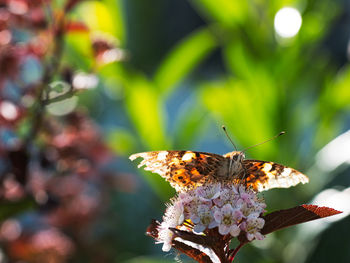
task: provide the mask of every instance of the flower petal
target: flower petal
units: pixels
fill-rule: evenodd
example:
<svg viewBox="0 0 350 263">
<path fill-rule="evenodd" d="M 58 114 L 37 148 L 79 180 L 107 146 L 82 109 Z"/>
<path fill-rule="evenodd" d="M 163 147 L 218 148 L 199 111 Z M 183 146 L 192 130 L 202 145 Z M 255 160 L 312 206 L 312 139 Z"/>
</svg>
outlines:
<svg viewBox="0 0 350 263">
<path fill-rule="evenodd" d="M 201 224 L 196 224 L 198 225 L 195 225 L 193 229 L 194 231 L 194 232 L 198 233 L 202 233 L 206 228 L 207 227 Z"/>
<path fill-rule="evenodd" d="M 213 221 L 209 224 L 208 228 L 211 229 L 216 227 L 219 226 L 219 223 L 215 221 Z"/>
<path fill-rule="evenodd" d="M 219 225 L 219 233 L 222 235 L 227 235 L 230 231 L 230 227 L 225 225 L 221 225 L 223 224 Z"/>
<path fill-rule="evenodd" d="M 172 247 L 171 243 L 164 243 L 162 247 L 162 251 L 167 252 L 169 252 L 170 251 Z"/>
<path fill-rule="evenodd" d="M 255 237 L 254 234 L 248 233 L 247 232 L 246 236 L 249 241 L 252 241 L 254 238 Z"/>
<path fill-rule="evenodd" d="M 222 214 L 220 210 L 218 210 L 214 212 L 214 218 L 216 222 L 221 223 L 223 215 Z"/>
<path fill-rule="evenodd" d="M 236 225 L 232 225 L 230 228 L 230 234 L 234 237 L 238 236 L 240 232 L 240 228 Z"/>
<path fill-rule="evenodd" d="M 256 232 L 254 235 L 257 240 L 262 240 L 266 237 L 259 232 Z"/>
<path fill-rule="evenodd" d="M 194 224 L 198 224 L 200 221 L 200 217 L 198 215 L 194 214 L 193 213 L 190 217 L 191 220 Z"/>
<path fill-rule="evenodd" d="M 229 204 L 225 204 L 222 208 L 221 210 L 223 214 L 231 214 L 233 211 L 233 209 L 231 205 Z"/>
</svg>

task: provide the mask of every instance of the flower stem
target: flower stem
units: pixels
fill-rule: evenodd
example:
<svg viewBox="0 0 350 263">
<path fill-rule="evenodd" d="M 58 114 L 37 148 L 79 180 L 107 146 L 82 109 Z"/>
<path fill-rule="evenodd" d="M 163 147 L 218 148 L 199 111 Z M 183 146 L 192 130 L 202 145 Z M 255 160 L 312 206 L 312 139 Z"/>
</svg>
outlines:
<svg viewBox="0 0 350 263">
<path fill-rule="evenodd" d="M 229 262 L 233 262 L 234 259 L 236 255 L 240 249 L 241 248 L 242 248 L 245 243 L 240 243 L 233 251 L 229 256 L 228 258 Z"/>
</svg>

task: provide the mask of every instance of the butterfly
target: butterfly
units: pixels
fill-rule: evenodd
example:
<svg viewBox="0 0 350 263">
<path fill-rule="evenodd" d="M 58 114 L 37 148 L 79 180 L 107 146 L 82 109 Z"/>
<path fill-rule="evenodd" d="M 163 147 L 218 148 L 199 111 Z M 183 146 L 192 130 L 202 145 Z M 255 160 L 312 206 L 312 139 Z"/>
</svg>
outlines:
<svg viewBox="0 0 350 263">
<path fill-rule="evenodd" d="M 225 183 L 241 183 L 250 188 L 258 192 L 267 190 L 273 188 L 287 188 L 301 183 L 305 184 L 309 181 L 308 177 L 297 170 L 272 162 L 256 160 L 246 160 L 243 151 L 235 151 L 220 155 L 212 153 L 191 151 L 152 151 L 133 154 L 128 158 L 132 161 L 140 157 L 144 159 L 138 164 L 138 168 L 145 166 L 145 170 L 158 174 L 167 180 L 176 191 L 181 192 L 193 189 L 199 186 L 218 182 Z"/>
</svg>

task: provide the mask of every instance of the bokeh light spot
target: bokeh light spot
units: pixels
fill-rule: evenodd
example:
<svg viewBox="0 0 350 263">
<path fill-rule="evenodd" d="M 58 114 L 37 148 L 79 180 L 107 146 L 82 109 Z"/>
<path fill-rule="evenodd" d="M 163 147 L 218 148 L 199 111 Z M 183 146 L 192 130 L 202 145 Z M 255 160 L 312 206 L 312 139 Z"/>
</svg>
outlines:
<svg viewBox="0 0 350 263">
<path fill-rule="evenodd" d="M 66 99 L 58 102 L 52 103 L 49 105 L 47 107 L 48 112 L 56 116 L 63 116 L 68 114 L 72 112 L 76 107 L 78 103 L 78 98 L 75 96 Z"/>
<path fill-rule="evenodd" d="M 10 0 L 12 1 L 8 1 L 8 7 L 10 11 L 14 14 L 19 15 L 23 15 L 28 12 L 28 3 L 26 1 L 20 0 Z"/>
<path fill-rule="evenodd" d="M 73 82 L 72 84 L 75 89 L 90 89 L 95 88 L 98 84 L 99 81 L 96 75 L 92 74 L 81 73 L 77 73 L 73 78 Z"/>
<path fill-rule="evenodd" d="M 18 112 L 17 108 L 12 102 L 6 101 L 2 101 L 0 104 L 0 113 L 3 118 L 9 121 L 15 120 L 18 116 L 19 113 Z"/>
<path fill-rule="evenodd" d="M 275 30 L 278 35 L 283 38 L 290 38 L 295 36 L 299 31 L 301 27 L 302 23 L 302 18 L 299 11 L 297 9 L 290 7 L 284 7 L 277 12 L 275 16 L 274 23 Z"/>
<path fill-rule="evenodd" d="M 4 221 L 2 225 L 1 224 L 0 233 L 1 237 L 7 240 L 12 241 L 17 239 L 20 235 L 22 231 L 22 229 L 18 221 L 13 219 L 9 219 L 5 221 Z"/>
<path fill-rule="evenodd" d="M 6 45 L 10 43 L 12 36 L 11 32 L 10 31 L 5 29 L 5 30 L 0 31 L 0 45 Z"/>
</svg>

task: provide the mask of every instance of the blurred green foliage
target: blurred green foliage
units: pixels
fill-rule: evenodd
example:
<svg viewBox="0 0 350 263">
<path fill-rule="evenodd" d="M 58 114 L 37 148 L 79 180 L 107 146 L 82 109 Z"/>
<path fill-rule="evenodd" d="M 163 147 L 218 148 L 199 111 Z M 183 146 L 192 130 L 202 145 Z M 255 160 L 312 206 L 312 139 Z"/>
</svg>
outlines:
<svg viewBox="0 0 350 263">
<path fill-rule="evenodd" d="M 326 0 L 318 1 L 270 1 L 194 0 L 188 1 L 103 0 L 82 2 L 75 11 L 73 17 L 84 21 L 90 27 L 90 33 L 73 34 L 66 37 L 66 54 L 64 62 L 77 66 L 83 70 L 95 70 L 100 79 L 99 91 L 104 97 L 102 103 L 95 91 L 90 91 L 81 97 L 81 104 L 89 109 L 101 125 L 109 145 L 122 159 L 121 170 L 137 171 L 125 159 L 133 152 L 169 149 L 187 149 L 216 152 L 222 154 L 233 149 L 220 129 L 225 123 L 239 150 L 272 137 L 283 129 L 287 132 L 286 136 L 250 150 L 247 154 L 249 158 L 273 160 L 306 171 L 313 163 L 315 153 L 340 133 L 349 128 L 350 76 L 349 64 L 345 57 L 345 47 L 335 43 L 337 49 L 343 49 L 343 59 L 337 58 L 329 45 L 338 16 L 344 15 L 343 2 Z M 140 221 L 145 228 L 151 218 L 159 218 L 164 208 L 161 201 L 166 200 L 175 193 L 160 177 L 139 170 L 147 184 L 139 186 L 144 189 L 132 196 L 115 197 L 117 213 L 126 213 L 117 218 L 125 223 L 116 222 L 116 230 L 122 240 L 115 249 L 116 262 L 165 262 L 152 260 L 153 256 L 162 257 L 160 246 L 153 245 L 152 240 L 143 236 L 143 230 L 133 225 Z M 303 244 L 305 257 L 294 257 L 287 252 L 297 243 L 292 230 L 278 232 L 256 246 L 247 246 L 238 257 L 237 262 L 307 262 L 314 262 L 312 258 L 306 259 L 315 247 L 307 243 Z M 118 40 L 119 47 L 127 52 L 127 60 L 104 65 L 94 65 L 92 58 L 92 50 L 88 43 L 89 34 L 97 32 L 112 36 Z M 299 186 L 293 189 L 276 189 L 263 194 L 270 210 L 281 209 L 308 201 L 317 193 L 304 186 Z M 286 5 L 296 7 L 302 14 L 302 26 L 298 34 L 292 39 L 284 40 L 277 36 L 274 30 L 274 16 L 279 9 Z M 318 181 L 319 191 L 325 187 L 328 174 L 321 175 L 310 173 L 311 183 Z M 328 245 L 346 246 L 340 240 L 328 240 Z M 144 209 L 137 208 L 138 199 L 150 199 L 140 201 Z M 127 222 L 136 213 L 139 217 Z M 328 262 L 321 259 L 317 257 L 317 262 Z"/>
</svg>

